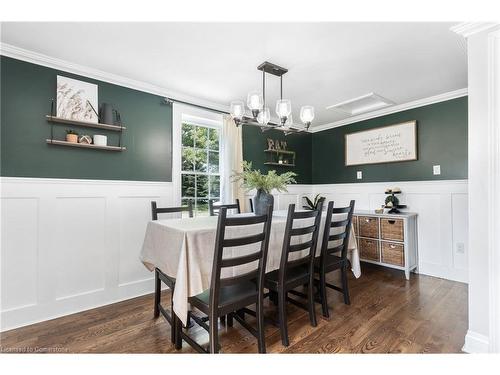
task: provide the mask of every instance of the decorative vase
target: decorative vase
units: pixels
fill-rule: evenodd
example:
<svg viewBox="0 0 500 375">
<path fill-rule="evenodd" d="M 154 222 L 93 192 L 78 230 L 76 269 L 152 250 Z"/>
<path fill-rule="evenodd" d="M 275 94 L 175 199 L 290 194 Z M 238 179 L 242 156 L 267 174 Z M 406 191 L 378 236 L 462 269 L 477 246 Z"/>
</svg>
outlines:
<svg viewBox="0 0 500 375">
<path fill-rule="evenodd" d="M 113 108 L 111 104 L 107 103 L 103 103 L 102 102 L 99 119 L 100 117 L 100 122 L 106 124 L 113 124 Z"/>
<path fill-rule="evenodd" d="M 266 214 L 268 205 L 274 205 L 274 196 L 271 194 L 267 193 L 263 190 L 262 189 L 258 189 L 256 194 L 254 198 L 254 206 L 255 214 L 258 215 L 262 215 Z"/>
<path fill-rule="evenodd" d="M 107 146 L 107 136 L 101 135 L 94 135 L 94 144 L 97 146 Z"/>
</svg>

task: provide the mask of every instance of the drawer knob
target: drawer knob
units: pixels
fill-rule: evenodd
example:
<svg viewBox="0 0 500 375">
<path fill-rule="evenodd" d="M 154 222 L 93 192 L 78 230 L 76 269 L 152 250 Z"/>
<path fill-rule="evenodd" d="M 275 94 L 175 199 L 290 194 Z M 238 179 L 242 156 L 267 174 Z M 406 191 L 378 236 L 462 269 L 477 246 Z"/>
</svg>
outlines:
<svg viewBox="0 0 500 375">
<path fill-rule="evenodd" d="M 391 224 L 395 224 L 395 220 L 388 220 L 388 223 Z"/>
<path fill-rule="evenodd" d="M 369 218 L 366 218 L 365 220 L 368 224 L 371 220 Z"/>
<path fill-rule="evenodd" d="M 396 246 L 391 244 L 390 247 L 391 249 L 395 249 L 396 247 Z"/>
</svg>

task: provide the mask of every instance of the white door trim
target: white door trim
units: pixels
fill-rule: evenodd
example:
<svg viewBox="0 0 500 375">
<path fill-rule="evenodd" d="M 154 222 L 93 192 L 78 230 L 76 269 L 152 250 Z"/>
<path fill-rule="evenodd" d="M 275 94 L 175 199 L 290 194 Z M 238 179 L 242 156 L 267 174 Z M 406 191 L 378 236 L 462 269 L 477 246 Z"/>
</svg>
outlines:
<svg viewBox="0 0 500 375">
<path fill-rule="evenodd" d="M 488 35 L 488 74 L 489 78 L 488 93 L 488 132 L 489 142 L 490 164 L 489 198 L 491 203 L 488 210 L 489 226 L 488 230 L 490 234 L 488 255 L 489 268 L 489 352 L 500 352 L 500 323 L 498 320 L 500 316 L 500 300 L 499 296 L 500 290 L 500 184 L 500 68 L 500 31 L 498 30 Z"/>
</svg>

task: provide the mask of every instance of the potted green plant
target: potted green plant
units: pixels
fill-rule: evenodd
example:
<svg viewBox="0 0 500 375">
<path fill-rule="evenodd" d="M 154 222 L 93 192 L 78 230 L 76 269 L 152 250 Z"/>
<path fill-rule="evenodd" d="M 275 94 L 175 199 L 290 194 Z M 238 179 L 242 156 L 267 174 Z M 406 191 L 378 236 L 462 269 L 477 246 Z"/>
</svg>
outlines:
<svg viewBox="0 0 500 375">
<path fill-rule="evenodd" d="M 241 182 L 242 187 L 248 191 L 254 189 L 258 190 L 254 198 L 254 210 L 256 215 L 262 215 L 266 213 L 267 205 L 274 205 L 274 198 L 270 191 L 276 190 L 280 192 L 287 191 L 287 185 L 293 183 L 297 183 L 294 177 L 298 175 L 293 172 L 288 172 L 278 175 L 274 169 L 265 174 L 261 173 L 260 170 L 253 170 L 251 162 L 244 161 L 242 165 L 243 167 L 243 171 L 232 175 L 233 181 L 236 182 Z"/>
<path fill-rule="evenodd" d="M 66 141 L 72 143 L 78 143 L 78 133 L 73 130 L 66 130 Z"/>
<path fill-rule="evenodd" d="M 319 204 L 325 200 L 325 197 L 324 197 L 319 194 L 317 194 L 312 201 L 306 196 L 304 197 L 306 201 L 307 205 L 304 205 L 303 208 L 309 210 L 315 210 L 318 208 Z"/>
</svg>

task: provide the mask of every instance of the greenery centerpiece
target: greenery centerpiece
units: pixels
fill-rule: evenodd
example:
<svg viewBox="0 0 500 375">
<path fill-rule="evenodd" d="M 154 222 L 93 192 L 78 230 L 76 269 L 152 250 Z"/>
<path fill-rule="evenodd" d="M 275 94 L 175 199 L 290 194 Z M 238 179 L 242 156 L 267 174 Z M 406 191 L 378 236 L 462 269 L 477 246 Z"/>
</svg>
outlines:
<svg viewBox="0 0 500 375">
<path fill-rule="evenodd" d="M 274 198 L 270 191 L 275 190 L 279 192 L 286 192 L 288 184 L 296 183 L 295 177 L 298 175 L 293 172 L 288 172 L 278 175 L 275 170 L 271 170 L 266 174 L 261 173 L 260 170 L 253 170 L 251 162 L 243 161 L 242 166 L 244 171 L 236 173 L 232 176 L 234 182 L 241 182 L 241 186 L 248 191 L 254 189 L 258 190 L 254 198 L 254 210 L 256 215 L 262 215 L 266 213 L 267 205 L 274 205 Z"/>
<path fill-rule="evenodd" d="M 304 205 L 303 208 L 309 210 L 315 210 L 318 208 L 320 203 L 325 201 L 325 199 L 327 199 L 319 194 L 317 194 L 312 201 L 311 199 L 310 199 L 306 196 L 304 197 L 307 203 L 307 205 Z"/>
</svg>

